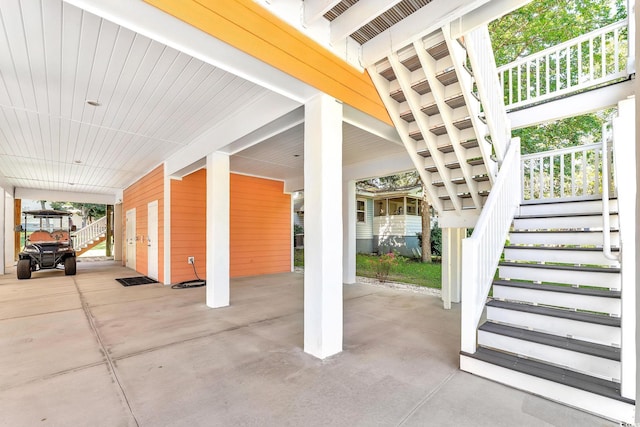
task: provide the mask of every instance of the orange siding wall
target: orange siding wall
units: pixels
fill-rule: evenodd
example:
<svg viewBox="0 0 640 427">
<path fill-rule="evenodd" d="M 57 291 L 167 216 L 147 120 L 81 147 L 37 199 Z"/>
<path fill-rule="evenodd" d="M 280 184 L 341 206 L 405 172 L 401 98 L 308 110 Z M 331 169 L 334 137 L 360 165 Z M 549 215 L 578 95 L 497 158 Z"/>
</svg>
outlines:
<svg viewBox="0 0 640 427">
<path fill-rule="evenodd" d="M 284 182 L 264 179 L 235 174 L 231 174 L 230 185 L 231 189 L 230 214 L 230 276 L 234 277 L 287 272 L 291 270 L 291 196 L 283 193 L 284 189 Z"/>
<path fill-rule="evenodd" d="M 199 277 L 206 279 L 206 170 L 202 169 L 184 177 L 181 181 L 171 180 L 171 283 L 177 283 L 183 281 L 195 279 L 193 267 L 187 263 L 187 257 L 195 256 L 195 265 Z"/>
<path fill-rule="evenodd" d="M 136 208 L 136 271 L 144 275 L 148 274 L 147 227 L 148 207 L 148 203 L 158 199 L 158 267 L 159 281 L 164 282 L 164 166 L 161 165 L 146 175 L 138 181 L 124 190 L 122 218 L 123 228 L 123 237 L 126 236 L 126 212 L 131 209 Z M 126 238 L 123 238 L 123 262 L 126 261 Z"/>
</svg>

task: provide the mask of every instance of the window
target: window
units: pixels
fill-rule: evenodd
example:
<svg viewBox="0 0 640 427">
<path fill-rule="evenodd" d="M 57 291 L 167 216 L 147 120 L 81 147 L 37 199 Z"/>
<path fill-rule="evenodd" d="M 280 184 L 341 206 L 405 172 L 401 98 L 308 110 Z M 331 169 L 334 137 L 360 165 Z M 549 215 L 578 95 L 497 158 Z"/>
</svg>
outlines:
<svg viewBox="0 0 640 427">
<path fill-rule="evenodd" d="M 385 199 L 381 200 L 376 200 L 374 203 L 374 216 L 386 216 L 387 214 L 387 201 L 388 200 Z"/>
<path fill-rule="evenodd" d="M 391 198 L 393 199 L 388 199 L 388 211 L 390 215 L 403 215 L 405 211 L 404 206 L 404 198 Z"/>
<path fill-rule="evenodd" d="M 421 200 L 412 198 L 407 198 L 407 215 L 420 215 L 421 213 Z"/>
<path fill-rule="evenodd" d="M 366 204 L 365 200 L 357 200 L 356 202 L 356 206 L 357 222 L 364 223 L 366 222 Z"/>
</svg>

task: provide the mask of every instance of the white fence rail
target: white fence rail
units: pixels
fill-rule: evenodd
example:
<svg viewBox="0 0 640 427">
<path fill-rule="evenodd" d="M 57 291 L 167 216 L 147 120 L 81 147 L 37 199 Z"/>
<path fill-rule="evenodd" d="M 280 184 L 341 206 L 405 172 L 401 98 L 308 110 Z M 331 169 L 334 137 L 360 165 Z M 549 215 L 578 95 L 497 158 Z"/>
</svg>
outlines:
<svg viewBox="0 0 640 427">
<path fill-rule="evenodd" d="M 497 77 L 495 59 L 487 26 L 482 26 L 465 35 L 465 44 L 469 54 L 469 58 L 480 97 L 486 121 L 490 134 L 496 157 L 499 162 L 503 160 L 511 139 L 511 131 L 500 83 Z"/>
<path fill-rule="evenodd" d="M 95 221 L 89 225 L 79 230 L 74 233 L 74 249 L 77 251 L 81 249 L 96 239 L 103 234 L 105 234 L 107 229 L 107 217 L 105 216 Z"/>
<path fill-rule="evenodd" d="M 498 68 L 499 76 L 504 95 L 504 103 L 508 109 L 514 109 L 597 86 L 629 76 L 628 64 L 629 48 L 629 33 L 628 22 L 626 19 L 528 56 Z"/>
<path fill-rule="evenodd" d="M 521 173 L 522 193 L 524 201 L 534 201 L 554 199 L 577 199 L 597 198 L 602 196 L 603 143 L 595 143 L 521 156 Z M 610 136 L 604 135 L 609 154 L 605 156 L 608 162 L 609 176 L 607 182 L 612 193 L 614 191 L 611 173 L 612 168 L 611 143 Z"/>
<path fill-rule="evenodd" d="M 465 266 L 462 270 L 462 277 L 461 350 L 470 353 L 476 353 L 476 332 L 487 298 L 512 220 L 520 202 L 520 139 L 514 138 L 511 143 L 500 171 L 471 237 L 463 240 L 462 245 L 462 256 Z"/>
</svg>

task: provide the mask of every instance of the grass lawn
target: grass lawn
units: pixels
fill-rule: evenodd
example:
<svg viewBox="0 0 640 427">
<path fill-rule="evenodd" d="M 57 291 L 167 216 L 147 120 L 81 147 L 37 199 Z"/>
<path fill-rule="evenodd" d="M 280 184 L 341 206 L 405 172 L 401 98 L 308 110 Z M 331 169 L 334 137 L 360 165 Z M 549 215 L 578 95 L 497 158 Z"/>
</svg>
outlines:
<svg viewBox="0 0 640 427">
<path fill-rule="evenodd" d="M 430 264 L 411 259 L 405 259 L 405 261 L 399 263 L 391 268 L 387 280 L 390 281 L 406 283 L 433 288 L 441 288 L 441 264 L 435 262 Z M 377 256 L 372 255 L 356 254 L 356 274 L 359 276 L 376 278 L 376 264 L 378 260 Z M 304 251 L 296 248 L 294 258 L 294 266 L 304 267 Z"/>
</svg>

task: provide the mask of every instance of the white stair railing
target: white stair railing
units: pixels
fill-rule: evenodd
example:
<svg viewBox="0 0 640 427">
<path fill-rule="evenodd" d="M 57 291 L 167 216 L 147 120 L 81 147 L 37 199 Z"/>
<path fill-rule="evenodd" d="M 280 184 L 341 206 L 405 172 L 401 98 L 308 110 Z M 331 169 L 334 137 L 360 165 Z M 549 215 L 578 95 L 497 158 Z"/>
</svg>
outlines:
<svg viewBox="0 0 640 427">
<path fill-rule="evenodd" d="M 511 142 L 498 176 L 471 236 L 462 241 L 462 259 L 465 266 L 462 270 L 461 344 L 462 351 L 475 354 L 477 341 L 476 332 L 504 246 L 508 232 L 521 199 L 520 172 L 520 142 L 518 138 L 514 138 Z"/>
<path fill-rule="evenodd" d="M 481 100 L 486 122 L 489 130 L 494 151 L 498 162 L 502 162 L 511 139 L 511 129 L 506 109 L 499 79 L 497 77 L 495 59 L 487 26 L 482 26 L 465 35 L 465 42 L 478 91 Z"/>
<path fill-rule="evenodd" d="M 635 54 L 629 51 L 628 22 L 626 19 L 520 59 L 498 68 L 499 77 L 504 95 L 504 102 L 508 109 L 515 109 L 597 86 L 627 77 L 631 71 L 627 68 L 629 55 Z"/>
<path fill-rule="evenodd" d="M 82 229 L 78 230 L 74 233 L 74 249 L 77 251 L 81 249 L 97 239 L 102 235 L 106 233 L 107 227 L 107 217 L 105 216 L 95 221 Z"/>
<path fill-rule="evenodd" d="M 521 174 L 523 201 L 534 201 L 554 199 L 581 199 L 602 197 L 602 164 L 603 156 L 602 143 L 596 143 L 525 155 L 521 159 Z M 604 156 L 609 162 L 608 169 L 612 170 L 611 162 L 612 156 Z M 603 135 L 606 142 L 607 138 L 610 146 L 610 137 Z"/>
</svg>

